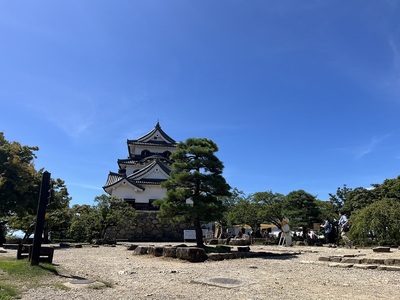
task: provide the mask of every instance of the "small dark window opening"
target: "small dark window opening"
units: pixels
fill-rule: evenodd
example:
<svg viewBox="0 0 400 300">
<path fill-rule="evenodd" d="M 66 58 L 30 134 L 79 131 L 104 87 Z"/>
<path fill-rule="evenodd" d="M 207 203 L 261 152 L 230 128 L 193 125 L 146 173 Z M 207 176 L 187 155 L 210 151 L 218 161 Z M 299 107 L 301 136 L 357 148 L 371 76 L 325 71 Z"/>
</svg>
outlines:
<svg viewBox="0 0 400 300">
<path fill-rule="evenodd" d="M 133 207 L 135 208 L 135 198 L 124 198 L 124 201 L 128 203 Z"/>
<path fill-rule="evenodd" d="M 143 158 L 147 157 L 151 155 L 151 152 L 148 150 L 143 150 L 141 153 L 141 154 Z"/>
</svg>

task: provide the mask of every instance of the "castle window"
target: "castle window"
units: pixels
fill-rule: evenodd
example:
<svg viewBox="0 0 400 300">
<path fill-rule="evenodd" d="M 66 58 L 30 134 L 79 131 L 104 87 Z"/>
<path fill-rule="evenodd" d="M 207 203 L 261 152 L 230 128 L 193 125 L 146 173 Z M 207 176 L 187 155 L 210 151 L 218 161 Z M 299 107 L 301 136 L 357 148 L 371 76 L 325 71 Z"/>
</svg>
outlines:
<svg viewBox="0 0 400 300">
<path fill-rule="evenodd" d="M 128 203 L 133 207 L 135 208 L 135 198 L 124 198 L 123 200 Z"/>
<path fill-rule="evenodd" d="M 143 150 L 141 153 L 141 154 L 143 158 L 146 157 L 150 156 L 151 154 L 152 153 L 148 150 Z"/>
</svg>

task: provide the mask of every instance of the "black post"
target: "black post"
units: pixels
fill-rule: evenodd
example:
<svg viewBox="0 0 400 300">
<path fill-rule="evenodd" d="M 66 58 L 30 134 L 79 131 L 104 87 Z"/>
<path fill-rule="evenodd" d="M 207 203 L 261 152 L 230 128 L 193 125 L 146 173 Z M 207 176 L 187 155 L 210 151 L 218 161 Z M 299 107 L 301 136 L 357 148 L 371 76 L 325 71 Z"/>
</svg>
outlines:
<svg viewBox="0 0 400 300">
<path fill-rule="evenodd" d="M 38 206 L 37 213 L 34 236 L 33 245 L 31 251 L 31 265 L 38 265 L 39 263 L 42 238 L 42 237 L 45 220 L 46 207 L 48 203 L 49 192 L 50 184 L 50 178 L 51 174 L 45 170 L 42 175 L 42 179 Z"/>
</svg>

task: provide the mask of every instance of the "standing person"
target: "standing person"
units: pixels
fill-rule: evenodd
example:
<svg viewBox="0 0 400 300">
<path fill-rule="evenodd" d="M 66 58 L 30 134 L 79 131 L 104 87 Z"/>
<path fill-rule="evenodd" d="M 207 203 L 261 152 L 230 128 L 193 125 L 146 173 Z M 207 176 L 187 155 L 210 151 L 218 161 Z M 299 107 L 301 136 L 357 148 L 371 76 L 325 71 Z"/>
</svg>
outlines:
<svg viewBox="0 0 400 300">
<path fill-rule="evenodd" d="M 0 222 L 0 246 L 4 246 L 3 245 L 6 241 L 7 229 L 6 227 L 7 221 L 2 221 L 4 222 Z"/>
<path fill-rule="evenodd" d="M 332 247 L 333 240 L 332 237 L 332 225 L 329 220 L 329 217 L 326 217 L 325 220 L 324 224 L 319 225 L 324 229 L 325 240 L 328 245 L 329 243 L 329 247 Z"/>
<path fill-rule="evenodd" d="M 286 242 L 285 243 L 284 247 L 285 246 L 287 247 L 292 246 L 292 239 L 290 230 L 289 221 L 287 218 L 283 218 L 283 219 L 281 222 L 281 229 L 282 231 L 281 238 L 283 238 L 282 242 Z"/>
<path fill-rule="evenodd" d="M 341 236 L 344 242 L 347 247 L 352 248 L 352 242 L 348 236 L 347 235 L 347 234 L 349 230 L 349 221 L 347 217 L 344 213 L 343 211 L 339 211 L 339 221 L 338 223 L 340 231 Z"/>
<path fill-rule="evenodd" d="M 339 238 L 339 231 L 338 220 L 334 217 L 331 224 L 332 224 L 331 236 L 333 243 L 333 244 L 335 247 L 339 245 L 338 242 Z"/>
</svg>

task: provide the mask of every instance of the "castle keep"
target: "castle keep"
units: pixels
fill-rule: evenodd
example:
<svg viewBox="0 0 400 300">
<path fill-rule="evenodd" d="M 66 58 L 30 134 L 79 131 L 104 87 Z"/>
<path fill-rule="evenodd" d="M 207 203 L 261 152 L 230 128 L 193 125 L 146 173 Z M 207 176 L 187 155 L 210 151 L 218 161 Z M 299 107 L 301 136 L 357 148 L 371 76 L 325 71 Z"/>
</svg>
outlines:
<svg viewBox="0 0 400 300">
<path fill-rule="evenodd" d="M 133 228 L 127 228 L 119 232 L 109 233 L 117 239 L 125 239 L 135 241 L 179 241 L 183 239 L 183 230 L 188 228 L 188 224 L 162 224 L 157 218 L 158 208 L 152 205 L 153 201 L 164 198 L 166 194 L 166 189 L 161 187 L 161 183 L 168 179 L 171 169 L 170 155 L 176 151 L 176 142 L 162 130 L 158 121 L 156 125 L 150 132 L 135 140 L 127 140 L 128 152 L 128 158 L 124 159 L 118 159 L 118 172 L 109 172 L 107 181 L 103 188 L 110 196 L 120 198 L 129 203 L 137 210 L 137 225 Z"/>
</svg>

